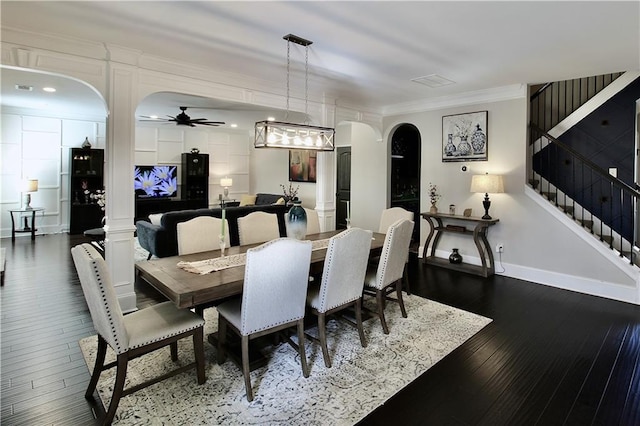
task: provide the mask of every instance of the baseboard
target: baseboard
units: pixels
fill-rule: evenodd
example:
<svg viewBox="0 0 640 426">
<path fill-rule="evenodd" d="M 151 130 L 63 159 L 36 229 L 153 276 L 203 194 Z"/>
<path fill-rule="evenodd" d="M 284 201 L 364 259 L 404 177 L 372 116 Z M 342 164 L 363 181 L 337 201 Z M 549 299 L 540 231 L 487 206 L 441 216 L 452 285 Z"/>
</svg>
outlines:
<svg viewBox="0 0 640 426">
<path fill-rule="evenodd" d="M 636 287 L 625 286 L 620 284 L 600 281 L 587 278 L 512 264 L 506 264 L 503 262 L 496 260 L 496 275 L 503 275 L 512 278 L 519 279 L 535 283 L 595 296 L 602 297 L 619 301 L 640 305 L 640 283 L 636 281 Z M 467 255 L 464 255 L 464 262 L 480 266 L 480 258 Z M 449 253 L 442 250 L 436 250 L 436 257 L 448 258 Z M 423 247 L 420 247 L 418 253 L 421 258 Z"/>
</svg>

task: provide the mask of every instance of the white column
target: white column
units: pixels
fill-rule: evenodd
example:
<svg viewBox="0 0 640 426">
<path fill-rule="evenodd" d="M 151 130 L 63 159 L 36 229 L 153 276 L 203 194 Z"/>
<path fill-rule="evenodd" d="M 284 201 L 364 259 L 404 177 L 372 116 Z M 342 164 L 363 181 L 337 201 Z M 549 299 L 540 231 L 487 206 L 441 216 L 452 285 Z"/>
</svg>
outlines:
<svg viewBox="0 0 640 426">
<path fill-rule="evenodd" d="M 134 66 L 110 62 L 108 72 L 109 81 L 108 104 L 110 113 L 107 119 L 107 144 L 105 165 L 106 207 L 106 258 L 123 313 L 136 310 L 136 298 L 134 287 L 134 208 L 133 170 L 135 147 L 135 110 L 137 103 L 136 97 L 138 82 L 137 71 Z"/>
</svg>

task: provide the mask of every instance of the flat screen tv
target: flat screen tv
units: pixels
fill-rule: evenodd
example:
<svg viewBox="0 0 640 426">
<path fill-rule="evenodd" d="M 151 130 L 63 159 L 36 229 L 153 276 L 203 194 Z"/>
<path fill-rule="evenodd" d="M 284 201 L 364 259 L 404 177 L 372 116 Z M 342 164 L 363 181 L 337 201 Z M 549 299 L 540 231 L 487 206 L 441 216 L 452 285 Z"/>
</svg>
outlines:
<svg viewBox="0 0 640 426">
<path fill-rule="evenodd" d="M 136 165 L 134 171 L 134 186 L 136 199 L 146 199 L 169 198 L 177 196 L 177 166 L 147 165 Z"/>
</svg>

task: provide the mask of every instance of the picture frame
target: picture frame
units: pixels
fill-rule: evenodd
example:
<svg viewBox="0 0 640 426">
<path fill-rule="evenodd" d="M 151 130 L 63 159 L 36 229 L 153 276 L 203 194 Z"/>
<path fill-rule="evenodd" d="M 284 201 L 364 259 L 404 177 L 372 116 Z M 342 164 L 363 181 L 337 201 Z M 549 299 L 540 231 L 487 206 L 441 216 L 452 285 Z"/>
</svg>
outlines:
<svg viewBox="0 0 640 426">
<path fill-rule="evenodd" d="M 488 136 L 487 132 L 488 122 L 488 111 L 478 111 L 474 112 L 444 116 L 442 118 L 442 162 L 483 161 L 488 161 Z"/>
<path fill-rule="evenodd" d="M 316 177 L 317 151 L 309 150 L 289 150 L 289 181 L 294 182 L 309 182 L 316 183 Z"/>
</svg>

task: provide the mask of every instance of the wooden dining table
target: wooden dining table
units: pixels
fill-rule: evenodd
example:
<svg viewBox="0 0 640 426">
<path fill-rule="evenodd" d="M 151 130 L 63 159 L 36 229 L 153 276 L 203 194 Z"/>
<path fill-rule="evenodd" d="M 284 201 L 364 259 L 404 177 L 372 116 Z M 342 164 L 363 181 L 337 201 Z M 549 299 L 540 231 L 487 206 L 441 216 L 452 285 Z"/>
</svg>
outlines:
<svg viewBox="0 0 640 426">
<path fill-rule="evenodd" d="M 245 268 L 244 264 L 201 275 L 196 273 L 186 271 L 178 266 L 178 262 L 193 262 L 217 258 L 221 255 L 220 250 L 215 250 L 186 255 L 161 258 L 137 262 L 135 266 L 137 274 L 171 301 L 179 308 L 195 308 L 220 301 L 230 296 L 241 294 L 243 286 Z M 326 253 L 326 248 L 312 250 L 310 272 L 321 272 Z M 371 255 L 375 255 L 380 252 L 384 243 L 385 234 L 374 233 L 371 242 Z M 308 235 L 304 239 L 312 241 L 327 239 L 343 231 L 339 230 Z M 244 253 L 249 249 L 261 244 L 253 244 L 244 246 L 234 246 L 227 249 L 225 255 Z"/>
</svg>

